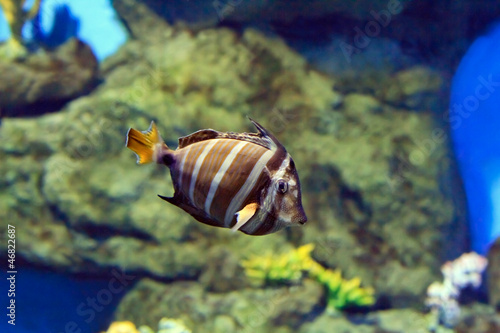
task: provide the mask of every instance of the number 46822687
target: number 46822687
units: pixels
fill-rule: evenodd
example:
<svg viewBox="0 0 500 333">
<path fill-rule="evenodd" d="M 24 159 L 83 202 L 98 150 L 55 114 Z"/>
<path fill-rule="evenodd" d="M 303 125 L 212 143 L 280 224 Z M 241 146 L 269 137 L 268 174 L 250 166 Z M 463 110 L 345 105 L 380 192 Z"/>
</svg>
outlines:
<svg viewBox="0 0 500 333">
<path fill-rule="evenodd" d="M 12 266 L 14 264 L 15 256 L 15 226 L 9 224 L 8 227 L 8 238 L 9 236 L 8 243 L 8 254 L 9 262 Z"/>
</svg>

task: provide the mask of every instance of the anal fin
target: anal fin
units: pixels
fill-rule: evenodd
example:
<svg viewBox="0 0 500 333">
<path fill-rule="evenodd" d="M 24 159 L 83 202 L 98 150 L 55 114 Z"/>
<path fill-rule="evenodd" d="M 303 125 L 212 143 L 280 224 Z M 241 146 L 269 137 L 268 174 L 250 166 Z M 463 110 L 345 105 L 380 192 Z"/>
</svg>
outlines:
<svg viewBox="0 0 500 333">
<path fill-rule="evenodd" d="M 172 197 L 168 197 L 160 195 L 157 196 L 164 200 L 176 206 L 178 206 L 179 201 L 177 197 L 176 199 L 176 196 Z"/>
<path fill-rule="evenodd" d="M 217 221 L 200 209 L 191 205 L 186 198 L 186 197 L 179 192 L 175 192 L 173 197 L 167 197 L 160 195 L 157 196 L 173 205 L 182 209 L 189 214 L 198 221 L 208 225 L 219 227 L 223 227 L 220 222 Z"/>
<path fill-rule="evenodd" d="M 235 225 L 231 228 L 232 231 L 236 231 L 238 230 L 253 217 L 259 206 L 257 203 L 252 203 L 248 204 L 241 210 L 236 213 L 237 217 L 237 221 Z"/>
</svg>

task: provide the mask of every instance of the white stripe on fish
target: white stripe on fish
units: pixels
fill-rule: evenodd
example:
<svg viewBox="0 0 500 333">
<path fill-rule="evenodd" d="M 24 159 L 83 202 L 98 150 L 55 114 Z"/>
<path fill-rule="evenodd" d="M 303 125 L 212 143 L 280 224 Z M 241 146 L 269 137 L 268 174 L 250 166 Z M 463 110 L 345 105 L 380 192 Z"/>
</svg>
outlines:
<svg viewBox="0 0 500 333">
<path fill-rule="evenodd" d="M 232 148 L 232 149 L 217 172 L 212 181 L 210 187 L 205 203 L 205 212 L 210 215 L 210 211 L 212 202 L 214 198 L 216 192 L 223 177 L 240 151 L 249 143 L 242 141 Z"/>
<path fill-rule="evenodd" d="M 189 191 L 189 199 L 190 197 L 192 203 L 194 203 L 194 192 L 195 186 L 199 171 L 204 160 L 208 153 L 219 140 L 212 140 L 207 143 L 202 152 L 196 161 L 191 177 L 191 179 Z"/>
</svg>

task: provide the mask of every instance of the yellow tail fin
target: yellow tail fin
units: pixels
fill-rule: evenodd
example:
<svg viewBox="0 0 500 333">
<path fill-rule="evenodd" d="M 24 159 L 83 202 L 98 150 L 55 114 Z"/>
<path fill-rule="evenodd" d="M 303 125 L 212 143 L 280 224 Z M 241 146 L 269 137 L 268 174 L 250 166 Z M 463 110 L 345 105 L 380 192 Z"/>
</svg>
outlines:
<svg viewBox="0 0 500 333">
<path fill-rule="evenodd" d="M 156 162 L 158 153 L 161 151 L 162 146 L 166 146 L 163 141 L 157 129 L 156 125 L 153 120 L 148 131 L 142 132 L 136 130 L 132 128 L 130 128 L 127 134 L 127 139 L 126 146 L 137 154 L 137 164 L 144 164 L 152 162 Z"/>
</svg>

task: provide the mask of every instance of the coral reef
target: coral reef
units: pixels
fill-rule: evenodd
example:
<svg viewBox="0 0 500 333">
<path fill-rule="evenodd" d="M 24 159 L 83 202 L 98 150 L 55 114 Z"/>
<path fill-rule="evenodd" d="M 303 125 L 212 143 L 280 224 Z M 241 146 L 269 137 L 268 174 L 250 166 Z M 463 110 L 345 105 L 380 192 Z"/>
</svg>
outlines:
<svg viewBox="0 0 500 333">
<path fill-rule="evenodd" d="M 260 284 L 289 283 L 298 283 L 302 278 L 304 271 L 311 278 L 318 281 L 326 287 L 327 295 L 327 311 L 332 312 L 349 307 L 371 306 L 375 302 L 373 289 L 360 287 L 361 281 L 358 277 L 350 280 L 346 280 L 342 278 L 340 270 L 330 270 L 323 267 L 310 256 L 314 248 L 314 244 L 307 244 L 284 254 L 278 255 L 270 253 L 260 256 L 252 256 L 250 259 L 242 261 L 242 265 L 245 269 L 246 275 Z"/>
<path fill-rule="evenodd" d="M 288 247 L 290 241 L 316 244 L 315 257 L 326 267 L 336 267 L 346 276 L 358 276 L 393 306 L 418 306 L 427 286 L 436 278 L 441 258 L 454 256 L 465 251 L 467 233 L 446 139 L 433 141 L 433 131 L 437 126 L 431 111 L 412 112 L 399 102 L 388 104 L 377 98 L 367 82 L 359 81 L 356 90 L 342 90 L 342 83 L 309 68 L 305 60 L 280 40 L 249 29 L 239 34 L 225 28 L 204 30 L 196 33 L 159 22 L 155 31 L 155 16 L 141 14 L 131 27 L 138 33 L 118 53 L 104 62 L 101 70 L 103 82 L 90 93 L 67 104 L 57 113 L 35 118 L 2 120 L 0 155 L 0 172 L 7 176 L 0 180 L 0 217 L 20 226 L 19 236 L 24 242 L 17 253 L 28 262 L 74 272 L 94 272 L 104 274 L 112 267 L 119 267 L 138 276 L 151 276 L 163 279 L 203 279 L 204 287 L 227 292 L 245 286 L 236 262 L 264 247 L 272 251 Z M 153 166 L 137 168 L 133 155 L 124 148 L 124 136 L 130 126 L 145 127 L 154 119 L 168 144 L 175 147 L 177 138 L 201 128 L 213 128 L 224 131 L 247 131 L 246 114 L 267 125 L 293 155 L 303 184 L 304 207 L 311 221 L 303 228 L 295 228 L 263 238 L 238 237 L 194 223 L 177 209 L 164 204 L 155 194 L 169 195 L 172 187 L 164 169 Z M 141 16 L 149 30 L 146 38 L 140 30 Z"/>
<path fill-rule="evenodd" d="M 439 71 L 419 68 L 401 69 L 390 79 L 405 85 L 401 91 L 381 91 L 382 81 L 357 80 L 349 86 L 343 81 L 311 69 L 306 60 L 281 41 L 249 28 L 238 33 L 224 27 L 193 32 L 180 26 L 172 27 L 149 12 L 147 6 L 121 7 L 121 14 L 135 37 L 101 65 L 102 83 L 87 94 L 67 103 L 58 112 L 35 118 L 2 118 L 0 156 L 0 219 L 17 226 L 19 243 L 17 255 L 26 263 L 72 272 L 105 275 L 115 266 L 137 277 L 137 283 L 118 305 L 117 320 L 130 320 L 139 325 L 155 325 L 165 314 L 182 320 L 196 332 L 232 332 L 236 331 L 285 332 L 302 330 L 302 326 L 343 321 L 348 328 L 354 325 L 346 314 L 334 319 L 319 315 L 327 298 L 324 286 L 313 280 L 312 274 L 335 290 L 335 283 L 345 281 L 339 276 L 358 277 L 349 283 L 356 290 L 360 280 L 374 288 L 386 307 L 420 307 L 427 285 L 439 278 L 438 269 L 443 258 L 454 257 L 467 250 L 465 216 L 446 136 L 434 135 L 442 126 L 434 117 L 439 110 Z M 167 143 L 174 148 L 178 137 L 204 127 L 226 131 L 250 131 L 244 116 L 252 116 L 271 130 L 293 155 L 303 183 L 304 204 L 311 222 L 302 228 L 289 229 L 267 237 L 242 237 L 196 223 L 176 208 L 163 203 L 156 194 L 169 195 L 172 188 L 165 169 L 153 165 L 138 169 L 132 154 L 124 148 L 124 136 L 130 126 L 145 127 L 154 119 Z M 309 267 L 310 275 L 299 284 L 277 285 L 273 288 L 251 288 L 239 261 L 263 250 L 279 253 L 295 244 L 315 243 L 314 258 L 329 270 Z M 411 81 L 413 72 L 428 81 L 430 89 Z M 342 301 L 332 309 L 346 303 L 336 290 L 331 297 Z"/>
<path fill-rule="evenodd" d="M 334 312 L 339 309 L 343 309 L 349 307 L 355 307 L 370 306 L 375 303 L 374 292 L 373 288 L 361 287 L 361 281 L 358 277 L 348 280 L 343 279 L 339 270 L 331 271 L 332 270 L 323 269 L 323 271 L 318 274 L 311 272 L 311 276 L 326 286 L 327 292 L 327 311 Z"/>
<path fill-rule="evenodd" d="M 158 324 L 158 329 L 157 333 L 191 333 L 191 330 L 186 327 L 182 320 L 170 318 L 161 318 Z M 153 333 L 155 331 L 147 326 L 142 326 L 138 328 L 140 333 Z"/>
<path fill-rule="evenodd" d="M 161 318 L 158 324 L 158 330 L 156 331 L 146 325 L 140 326 L 137 330 L 136 325 L 129 321 L 125 321 L 113 322 L 105 333 L 170 333 L 191 333 L 191 330 L 188 329 L 181 320 L 170 318 Z"/>
<path fill-rule="evenodd" d="M 441 100 L 438 92 L 443 89 L 443 79 L 437 72 L 433 71 L 426 67 L 422 66 L 414 66 L 407 69 L 402 70 L 398 72 L 386 82 L 383 87 L 378 88 L 378 96 L 383 100 L 390 104 L 396 105 L 416 110 L 435 110 L 446 106 Z"/>
<path fill-rule="evenodd" d="M 256 3 L 236 1 L 159 1 L 115 0 L 113 5 L 133 36 L 119 52 L 102 63 L 99 74 L 95 58 L 85 45 L 73 40 L 56 51 L 0 62 L 0 116 L 30 116 L 50 110 L 59 112 L 32 118 L 2 118 L 0 133 L 0 219 L 17 226 L 19 262 L 69 272 L 104 275 L 117 266 L 135 277 L 131 291 L 120 300 L 115 319 L 132 321 L 114 323 L 107 332 L 152 333 L 158 322 L 161 333 L 176 330 L 201 333 L 234 332 L 332 332 L 395 332 L 452 331 L 437 320 L 461 332 L 500 332 L 500 314 L 491 307 L 480 303 L 459 304 L 458 293 L 464 285 L 477 285 L 485 262 L 469 254 L 478 265 L 468 266 L 468 259 L 443 266 L 444 282 L 429 286 L 427 303 L 431 308 L 430 314 L 421 311 L 426 288 L 439 277 L 439 264 L 468 250 L 468 236 L 462 191 L 449 147 L 448 126 L 441 116 L 447 112 L 447 77 L 472 35 L 491 19 L 471 19 L 479 12 L 487 10 L 491 18 L 500 13 L 498 1 L 425 2 L 395 1 L 405 9 L 355 54 L 382 65 L 373 73 L 366 70 L 367 60 L 354 70 L 342 53 L 333 61 L 348 74 L 342 76 L 335 70 L 320 73 L 276 35 L 315 39 L 320 33 L 311 33 L 326 26 L 328 38 L 354 45 L 360 30 L 377 21 L 373 15 L 387 9 L 388 1 L 316 1 L 303 2 L 271 1 Z M 172 187 L 166 169 L 154 165 L 139 169 L 132 154 L 124 148 L 124 136 L 129 126 L 146 127 L 153 118 L 170 146 L 175 147 L 177 138 L 201 128 L 236 131 L 250 130 L 244 116 L 252 116 L 270 129 L 293 155 L 302 180 L 304 204 L 311 222 L 302 228 L 288 229 L 267 237 L 246 237 L 194 223 L 189 216 L 157 199 L 156 194 L 169 195 Z M 500 307 L 499 242 L 489 253 L 488 284 L 490 305 Z M 8 10 L 15 52 L 24 53 L 19 28 L 31 14 L 19 12 L 21 1 L 0 0 L 1 4 L 17 5 Z M 274 29 L 274 38 L 244 26 L 258 17 L 266 29 Z M 374 304 L 374 289 L 379 303 L 370 313 L 352 313 L 346 308 Z M 382 59 L 380 48 L 397 45 L 397 53 Z M 172 26 L 163 19 L 172 13 L 177 24 Z M 316 27 L 308 25 L 319 16 Z M 163 5 L 174 9 L 165 14 Z M 361 282 L 374 287 L 361 289 Z M 99 75 L 100 86 L 93 84 Z M 339 49 L 333 42 L 328 48 Z"/>
<path fill-rule="evenodd" d="M 324 291 L 321 285 L 308 279 L 304 280 L 302 284 L 293 286 L 276 286 L 276 288 L 265 288 L 261 289 L 245 288 L 224 293 L 206 291 L 204 287 L 195 281 L 175 281 L 171 283 L 164 283 L 145 278 L 136 284 L 132 290 L 124 296 L 115 314 L 116 320 L 131 320 L 139 326 L 144 325 L 152 325 L 157 322 L 167 313 L 172 317 L 180 319 L 196 333 L 235 332 L 275 332 L 280 327 L 298 328 L 304 321 L 310 320 L 324 296 Z"/>
<path fill-rule="evenodd" d="M 486 268 L 488 261 L 485 257 L 481 256 L 474 252 L 464 254 L 453 261 L 446 262 L 441 268 L 444 278 L 444 282 L 435 282 L 430 285 L 427 290 L 427 295 L 426 304 L 437 317 L 437 322 L 449 327 L 455 326 L 458 321 L 460 314 L 460 308 L 457 300 L 461 290 L 469 286 L 477 288 L 481 285 L 482 279 L 481 275 Z"/>
<path fill-rule="evenodd" d="M 284 283 L 299 283 L 303 276 L 303 271 L 307 270 L 310 266 L 310 261 L 312 261 L 310 254 L 314 247 L 312 244 L 308 244 L 280 255 L 269 253 L 263 255 L 253 256 L 246 260 L 243 260 L 241 264 L 245 269 L 245 274 L 259 285 L 271 284 L 275 283 L 279 284 Z"/>
<path fill-rule="evenodd" d="M 169 22 L 186 25 L 195 30 L 216 26 L 221 23 L 241 25 L 258 25 L 288 38 L 291 43 L 298 39 L 306 40 L 307 44 L 320 43 L 340 35 L 339 41 L 328 48 L 341 50 L 341 43 L 350 45 L 355 51 L 355 57 L 366 55 L 373 60 L 372 66 L 376 67 L 390 52 L 374 56 L 366 51 L 382 40 L 389 43 L 395 42 L 403 47 L 402 54 L 393 60 L 398 63 L 404 57 L 416 54 L 439 67 L 453 69 L 474 37 L 483 32 L 500 14 L 500 4 L 495 0 L 474 1 L 468 0 L 453 2 L 442 0 L 427 2 L 423 4 L 405 0 L 378 0 L 374 1 L 358 0 L 354 3 L 342 1 L 296 1 L 291 4 L 283 0 L 271 0 L 259 2 L 231 1 L 222 0 L 212 1 L 194 0 L 183 2 L 160 2 L 152 0 L 117 0 L 115 7 L 120 7 L 124 3 L 131 6 L 143 5 Z M 464 29 L 455 29 L 458 21 Z M 370 68 L 363 67 L 362 72 L 368 72 Z M 132 20 L 140 19 L 140 15 L 135 15 Z M 341 52 L 337 57 L 344 57 Z"/>
</svg>

